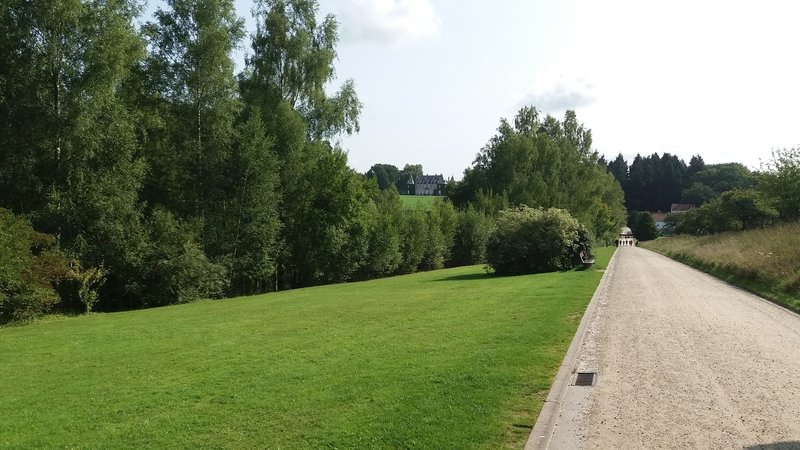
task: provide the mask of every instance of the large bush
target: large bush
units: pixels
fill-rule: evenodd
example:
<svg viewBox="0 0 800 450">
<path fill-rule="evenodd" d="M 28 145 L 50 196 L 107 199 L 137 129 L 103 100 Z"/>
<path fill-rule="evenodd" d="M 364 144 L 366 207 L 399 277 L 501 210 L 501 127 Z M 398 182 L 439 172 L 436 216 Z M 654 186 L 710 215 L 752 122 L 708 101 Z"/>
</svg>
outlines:
<svg viewBox="0 0 800 450">
<path fill-rule="evenodd" d="M 548 272 L 573 268 L 581 265 L 580 252 L 591 253 L 590 240 L 587 229 L 566 211 L 554 208 L 546 209 L 521 206 L 500 212 L 495 229 L 489 237 L 487 245 L 487 261 L 497 274 L 518 274 Z"/>
<path fill-rule="evenodd" d="M 0 323 L 30 319 L 47 311 L 61 300 L 54 289 L 54 284 L 68 276 L 68 260 L 57 250 L 55 239 L 51 236 L 35 232 L 26 221 L 14 215 L 10 211 L 0 208 Z"/>
</svg>

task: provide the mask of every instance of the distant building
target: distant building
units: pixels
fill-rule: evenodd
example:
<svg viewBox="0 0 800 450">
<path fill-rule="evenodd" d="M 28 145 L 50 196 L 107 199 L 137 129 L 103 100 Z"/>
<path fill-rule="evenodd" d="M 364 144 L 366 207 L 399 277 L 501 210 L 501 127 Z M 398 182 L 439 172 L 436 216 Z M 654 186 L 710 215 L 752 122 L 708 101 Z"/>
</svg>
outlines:
<svg viewBox="0 0 800 450">
<path fill-rule="evenodd" d="M 657 213 L 651 213 L 656 226 L 660 233 L 665 227 L 669 226 L 668 225 L 667 220 L 667 213 L 655 212 Z"/>
<path fill-rule="evenodd" d="M 693 204 L 672 204 L 671 207 L 670 213 L 677 214 L 688 212 L 690 210 L 695 208 L 696 206 Z"/>
<path fill-rule="evenodd" d="M 431 195 L 440 196 L 444 195 L 446 184 L 444 177 L 440 174 L 438 175 L 424 175 L 415 179 L 412 175 L 408 181 L 408 187 L 407 192 L 411 195 Z"/>
</svg>

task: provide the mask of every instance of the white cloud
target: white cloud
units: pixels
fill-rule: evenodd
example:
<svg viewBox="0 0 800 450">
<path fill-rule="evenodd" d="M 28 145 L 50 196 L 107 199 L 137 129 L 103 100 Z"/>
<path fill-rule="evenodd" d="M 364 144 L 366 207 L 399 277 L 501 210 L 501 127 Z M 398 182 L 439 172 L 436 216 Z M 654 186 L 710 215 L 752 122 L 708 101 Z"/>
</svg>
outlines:
<svg viewBox="0 0 800 450">
<path fill-rule="evenodd" d="M 582 78 L 570 79 L 562 77 L 546 81 L 542 80 L 535 82 L 529 92 L 524 96 L 520 106 L 533 106 L 545 113 L 559 116 L 567 110 L 573 110 L 590 105 L 596 102 L 595 86 L 591 83 Z"/>
<path fill-rule="evenodd" d="M 344 38 L 387 43 L 395 43 L 427 39 L 434 36 L 438 32 L 441 22 L 433 5 L 430 0 L 338 0 L 337 15 L 341 23 Z"/>
</svg>

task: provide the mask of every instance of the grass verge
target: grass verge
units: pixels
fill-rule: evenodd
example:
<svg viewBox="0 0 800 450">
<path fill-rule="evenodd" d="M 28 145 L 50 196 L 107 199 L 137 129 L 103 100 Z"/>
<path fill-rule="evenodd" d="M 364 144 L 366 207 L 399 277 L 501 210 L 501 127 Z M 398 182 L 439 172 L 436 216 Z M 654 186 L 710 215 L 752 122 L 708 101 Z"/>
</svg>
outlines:
<svg viewBox="0 0 800 450">
<path fill-rule="evenodd" d="M 0 447 L 73 447 L 380 448 L 476 448 L 523 447 L 546 393 L 602 274 L 593 270 L 501 278 L 486 275 L 478 265 L 365 282 L 296 290 L 259 296 L 112 314 L 96 314 L 0 329 Z M 614 249 L 597 250 L 598 267 L 606 265 Z"/>
<path fill-rule="evenodd" d="M 740 232 L 722 233 L 710 236 L 675 236 L 642 243 L 642 247 L 655 251 L 687 264 L 754 293 L 795 311 L 800 312 L 800 243 L 800 224 L 796 223 L 770 228 Z"/>
</svg>

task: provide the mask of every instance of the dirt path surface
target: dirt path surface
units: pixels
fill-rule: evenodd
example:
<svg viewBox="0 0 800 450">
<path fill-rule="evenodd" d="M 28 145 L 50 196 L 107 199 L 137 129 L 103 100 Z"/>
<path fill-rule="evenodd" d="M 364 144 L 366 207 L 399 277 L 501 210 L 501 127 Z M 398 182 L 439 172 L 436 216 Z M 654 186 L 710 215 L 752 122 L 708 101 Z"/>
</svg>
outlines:
<svg viewBox="0 0 800 450">
<path fill-rule="evenodd" d="M 577 358 L 577 371 L 598 371 L 597 384 L 591 387 L 568 386 L 549 445 L 550 449 L 701 448 L 729 448 L 800 449 L 800 316 L 660 255 L 638 248 L 620 248 L 609 271 L 608 280 L 588 328 Z"/>
</svg>

